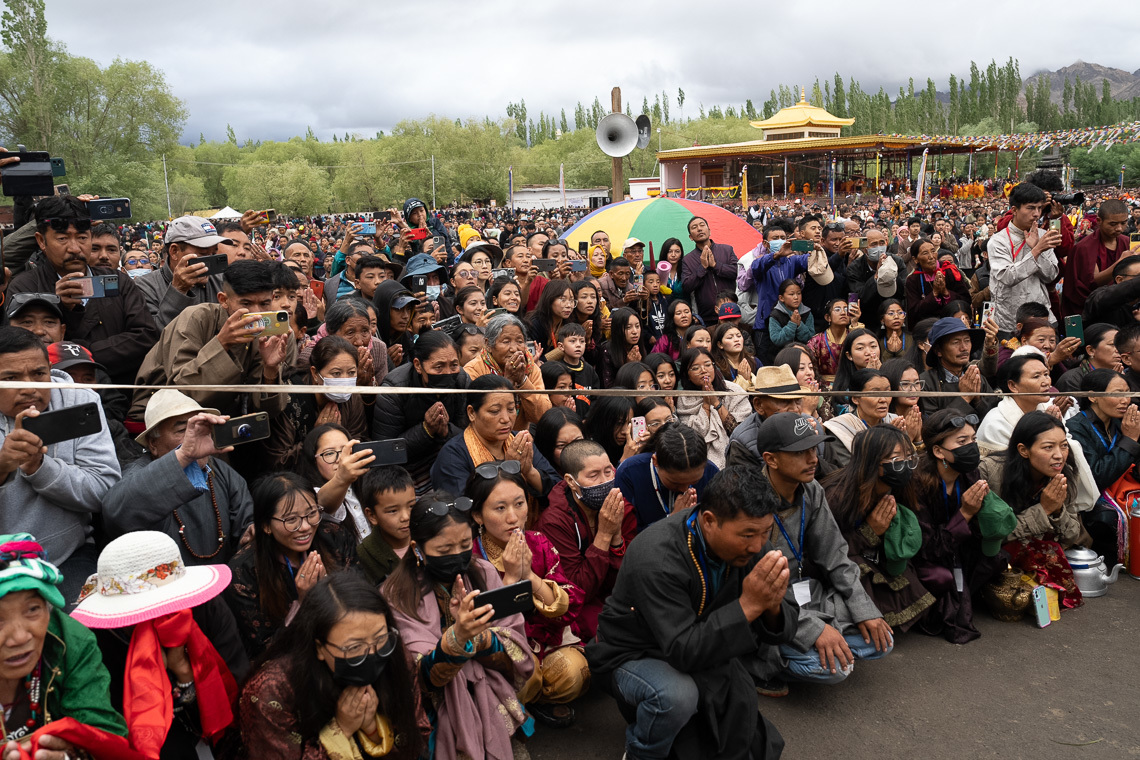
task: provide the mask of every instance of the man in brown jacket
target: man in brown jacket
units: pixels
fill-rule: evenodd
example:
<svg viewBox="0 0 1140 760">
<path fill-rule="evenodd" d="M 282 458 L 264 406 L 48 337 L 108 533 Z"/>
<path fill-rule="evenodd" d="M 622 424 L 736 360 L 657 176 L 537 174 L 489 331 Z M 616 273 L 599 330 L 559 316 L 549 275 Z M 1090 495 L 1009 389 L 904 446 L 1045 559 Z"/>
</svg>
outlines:
<svg viewBox="0 0 1140 760">
<path fill-rule="evenodd" d="M 147 308 L 143 295 L 129 277 L 118 275 L 117 283 L 93 281 L 89 278 L 117 274 L 115 270 L 88 266 L 87 261 L 91 245 L 91 219 L 86 203 L 72 196 L 51 196 L 40 201 L 35 208 L 36 241 L 46 260 L 44 264 L 24 271 L 13 278 L 8 288 L 8 298 L 20 293 L 45 293 L 58 295 L 68 338 L 89 348 L 97 362 L 106 367 L 114 383 L 131 383 L 145 355 L 159 337 L 159 331 Z M 86 286 L 105 289 L 106 296 L 85 296 Z"/>
<path fill-rule="evenodd" d="M 289 335 L 263 336 L 259 313 L 273 310 L 274 278 L 268 263 L 240 259 L 226 269 L 217 303 L 204 303 L 187 308 L 164 329 L 158 342 L 146 356 L 138 375 L 138 384 L 152 386 L 175 384 L 186 394 L 204 406 L 218 409 L 222 415 L 238 416 L 256 411 L 265 411 L 274 416 L 284 408 L 287 398 L 285 394 L 241 393 L 195 390 L 194 385 L 251 385 L 280 383 L 280 366 L 288 366 L 295 357 L 295 343 Z M 135 422 L 142 421 L 147 403 L 154 390 L 149 388 L 136 390 L 128 419 Z"/>
</svg>

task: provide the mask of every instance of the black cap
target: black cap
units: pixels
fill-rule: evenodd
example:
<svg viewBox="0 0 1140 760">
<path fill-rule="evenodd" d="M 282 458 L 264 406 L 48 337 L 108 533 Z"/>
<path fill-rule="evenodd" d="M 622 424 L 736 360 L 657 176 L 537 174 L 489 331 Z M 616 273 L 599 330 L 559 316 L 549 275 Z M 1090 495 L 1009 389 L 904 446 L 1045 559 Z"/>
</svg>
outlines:
<svg viewBox="0 0 1140 760">
<path fill-rule="evenodd" d="M 798 452 L 812 448 L 825 441 L 834 440 L 833 436 L 818 432 L 816 420 L 806 415 L 792 412 L 782 412 L 774 415 L 764 420 L 757 433 L 756 442 L 757 453 L 781 451 Z"/>
</svg>

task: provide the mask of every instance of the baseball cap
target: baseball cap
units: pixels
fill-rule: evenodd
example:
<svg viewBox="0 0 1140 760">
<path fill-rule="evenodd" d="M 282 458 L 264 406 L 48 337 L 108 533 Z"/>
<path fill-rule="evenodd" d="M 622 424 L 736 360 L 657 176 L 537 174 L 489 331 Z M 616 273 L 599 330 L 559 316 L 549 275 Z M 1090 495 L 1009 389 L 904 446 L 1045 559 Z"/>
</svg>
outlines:
<svg viewBox="0 0 1140 760">
<path fill-rule="evenodd" d="M 738 304 L 731 302 L 726 302 L 720 306 L 717 313 L 720 320 L 739 318 L 743 317 Z"/>
<path fill-rule="evenodd" d="M 42 293 L 26 292 L 10 295 L 7 304 L 7 316 L 9 321 L 25 308 L 33 304 L 42 306 L 53 313 L 62 321 L 63 315 L 59 305 L 60 301 L 59 297 L 53 293 Z"/>
<path fill-rule="evenodd" d="M 49 360 L 53 369 L 65 370 L 70 367 L 78 365 L 89 364 L 106 371 L 105 367 L 95 361 L 90 351 L 80 344 L 68 341 L 58 341 L 47 346 Z"/>
<path fill-rule="evenodd" d="M 176 243 L 186 243 L 201 248 L 209 248 L 216 245 L 236 245 L 235 241 L 218 235 L 215 227 L 212 222 L 202 217 L 196 216 L 184 216 L 172 221 L 168 227 L 164 239 L 165 244 Z"/>
<path fill-rule="evenodd" d="M 756 448 L 758 453 L 781 451 L 792 452 L 804 451 L 816 447 L 819 443 L 835 439 L 831 435 L 819 433 L 812 418 L 805 415 L 792 412 L 782 412 L 774 415 L 764 420 L 757 433 Z"/>
</svg>

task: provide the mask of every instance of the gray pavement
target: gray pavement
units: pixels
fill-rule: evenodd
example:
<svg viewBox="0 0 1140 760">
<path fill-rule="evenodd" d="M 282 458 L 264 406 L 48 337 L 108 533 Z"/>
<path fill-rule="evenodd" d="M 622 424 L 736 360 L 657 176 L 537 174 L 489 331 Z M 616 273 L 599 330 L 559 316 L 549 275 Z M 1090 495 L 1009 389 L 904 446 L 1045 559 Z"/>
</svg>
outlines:
<svg viewBox="0 0 1140 760">
<path fill-rule="evenodd" d="M 884 660 L 859 664 L 847 682 L 834 688 L 792 684 L 789 697 L 761 700 L 761 708 L 786 738 L 785 759 L 838 758 L 845 760 L 889 760 L 919 756 L 924 760 L 962 760 L 966 758 L 1014 758 L 1098 760 L 1140 756 L 1140 583 L 1123 574 L 1105 597 L 1087 600 L 1082 608 L 1062 612 L 1062 619 L 1041 630 L 1026 619 L 1019 623 L 1000 623 L 983 610 L 976 612 L 982 638 L 961 647 L 915 633 L 897 637 L 895 651 Z M 625 727 L 611 699 L 595 690 L 577 704 L 577 724 L 565 730 L 540 729 L 527 745 L 534 760 L 621 759 Z"/>
</svg>

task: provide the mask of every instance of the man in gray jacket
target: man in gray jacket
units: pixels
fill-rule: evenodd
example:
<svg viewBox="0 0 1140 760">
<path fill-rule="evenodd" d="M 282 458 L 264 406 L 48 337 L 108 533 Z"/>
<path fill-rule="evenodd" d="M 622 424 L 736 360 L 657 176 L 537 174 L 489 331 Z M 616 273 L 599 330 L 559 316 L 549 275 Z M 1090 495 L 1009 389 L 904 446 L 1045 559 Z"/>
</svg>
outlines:
<svg viewBox="0 0 1140 760">
<path fill-rule="evenodd" d="M 85 581 L 96 569 L 98 550 L 91 541 L 91 515 L 100 512 L 103 496 L 121 477 L 113 443 L 97 394 L 87 389 L 61 389 L 8 388 L 0 390 L 0 533 L 26 532 L 35 535 L 64 575 L 61 591 L 72 605 Z M 0 382 L 71 383 L 71 378 L 64 372 L 52 370 L 46 349 L 38 337 L 21 327 L 0 326 Z M 96 404 L 101 425 L 98 432 L 45 446 L 40 438 L 23 427 L 25 420 L 49 412 L 92 402 Z"/>
<path fill-rule="evenodd" d="M 788 597 L 799 605 L 798 630 L 791 645 L 781 645 L 778 654 L 772 650 L 758 671 L 767 681 L 757 686 L 763 695 L 778 696 L 788 692 L 784 679 L 833 684 L 841 682 L 851 673 L 856 660 L 878 659 L 893 649 L 892 631 L 861 584 L 859 568 L 848 558 L 848 548 L 827 503 L 823 488 L 814 480 L 818 461 L 816 446 L 830 437 L 818 433 L 810 417 L 794 413 L 779 413 L 765 420 L 757 434 L 756 447 L 763 459 L 765 474 L 783 503 L 777 511 L 771 543 L 787 557 L 790 573 Z"/>
<path fill-rule="evenodd" d="M 164 240 L 165 263 L 157 270 L 134 281 L 143 294 L 154 321 L 160 330 L 172 321 L 188 307 L 196 304 L 216 302 L 218 293 L 222 290 L 222 276 L 207 274 L 207 265 L 195 260 L 210 255 L 236 250 L 237 242 L 218 234 L 213 224 L 203 217 L 185 216 L 174 220 L 167 229 Z"/>
</svg>

